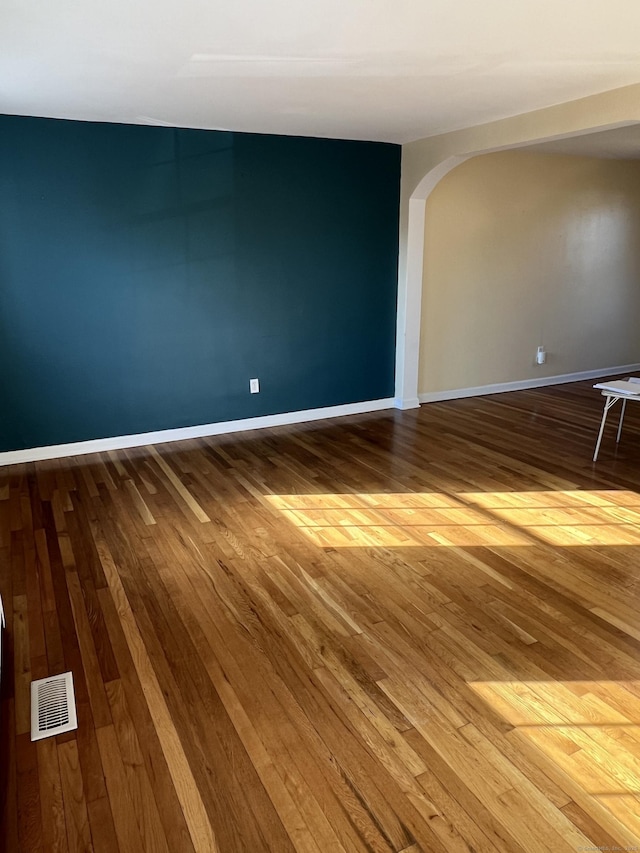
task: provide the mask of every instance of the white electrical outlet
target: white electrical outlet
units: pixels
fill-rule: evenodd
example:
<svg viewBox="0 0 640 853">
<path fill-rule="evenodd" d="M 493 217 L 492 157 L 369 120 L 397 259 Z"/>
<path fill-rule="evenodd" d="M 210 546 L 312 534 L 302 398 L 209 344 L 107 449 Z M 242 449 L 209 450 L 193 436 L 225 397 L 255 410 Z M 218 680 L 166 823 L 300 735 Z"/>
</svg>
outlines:
<svg viewBox="0 0 640 853">
<path fill-rule="evenodd" d="M 536 363 L 539 365 L 546 363 L 546 351 L 543 345 L 537 348 L 536 359 Z"/>
<path fill-rule="evenodd" d="M 259 393 L 260 391 L 259 379 L 257 378 L 253 378 L 251 379 L 250 380 L 250 393 L 254 394 L 255 393 Z"/>
</svg>

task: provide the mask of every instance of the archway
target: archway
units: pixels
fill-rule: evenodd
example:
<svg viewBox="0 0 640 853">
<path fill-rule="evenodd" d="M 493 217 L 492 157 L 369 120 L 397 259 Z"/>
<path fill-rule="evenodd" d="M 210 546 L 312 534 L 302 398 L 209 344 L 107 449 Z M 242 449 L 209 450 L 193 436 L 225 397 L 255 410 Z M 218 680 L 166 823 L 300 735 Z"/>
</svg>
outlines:
<svg viewBox="0 0 640 853">
<path fill-rule="evenodd" d="M 397 317 L 395 392 L 395 407 L 401 409 L 419 408 L 418 381 L 425 240 L 425 213 L 427 199 L 435 187 L 450 171 L 471 158 L 485 154 L 527 147 L 543 143 L 574 139 L 634 125 L 638 121 L 624 121 L 585 128 L 569 133 L 535 136 L 509 144 L 491 145 L 447 156 L 426 172 L 413 188 L 407 202 L 404 254 L 399 266 Z"/>
</svg>

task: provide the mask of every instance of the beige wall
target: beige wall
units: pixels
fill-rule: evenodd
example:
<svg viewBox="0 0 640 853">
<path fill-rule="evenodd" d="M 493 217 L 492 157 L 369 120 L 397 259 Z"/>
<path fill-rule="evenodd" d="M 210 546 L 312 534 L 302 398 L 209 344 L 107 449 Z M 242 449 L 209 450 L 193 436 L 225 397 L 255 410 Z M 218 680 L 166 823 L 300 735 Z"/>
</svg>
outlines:
<svg viewBox="0 0 640 853">
<path fill-rule="evenodd" d="M 433 190 L 426 203 L 424 260 L 418 391 L 424 394 L 542 377 L 640 362 L 640 163 L 545 154 L 514 150 L 474 157 L 447 174 Z M 538 367 L 533 360 L 539 343 L 548 349 L 547 364 Z"/>
</svg>

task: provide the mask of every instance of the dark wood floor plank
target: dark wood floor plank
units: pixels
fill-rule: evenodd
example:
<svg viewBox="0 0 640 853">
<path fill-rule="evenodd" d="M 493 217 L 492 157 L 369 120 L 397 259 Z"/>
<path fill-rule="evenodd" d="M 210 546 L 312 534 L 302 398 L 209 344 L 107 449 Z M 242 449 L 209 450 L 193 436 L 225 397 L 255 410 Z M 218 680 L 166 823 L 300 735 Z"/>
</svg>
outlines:
<svg viewBox="0 0 640 853">
<path fill-rule="evenodd" d="M 18 825 L 20 848 L 26 851 L 41 851 L 43 842 L 42 829 L 42 814 L 40 809 L 38 759 L 36 748 L 36 744 L 30 741 L 30 737 L 27 733 L 18 735 L 16 739 L 17 795 L 18 819 Z"/>
</svg>

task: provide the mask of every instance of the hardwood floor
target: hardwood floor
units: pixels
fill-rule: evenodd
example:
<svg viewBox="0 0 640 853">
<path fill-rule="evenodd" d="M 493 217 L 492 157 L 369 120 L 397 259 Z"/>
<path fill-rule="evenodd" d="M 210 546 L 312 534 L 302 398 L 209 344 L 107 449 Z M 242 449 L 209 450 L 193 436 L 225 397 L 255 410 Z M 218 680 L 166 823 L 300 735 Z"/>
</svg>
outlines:
<svg viewBox="0 0 640 853">
<path fill-rule="evenodd" d="M 0 476 L 0 588 L 8 616 L 3 670 L 1 790 L 6 851 L 252 851 L 557 851 L 640 846 L 640 411 L 631 406 L 617 455 L 610 424 L 597 465 L 590 464 L 601 407 L 601 397 L 584 383 L 424 406 L 415 412 L 386 412 L 319 423 L 1 469 Z M 72 669 L 80 718 L 77 732 L 30 743 L 29 681 Z"/>
</svg>

